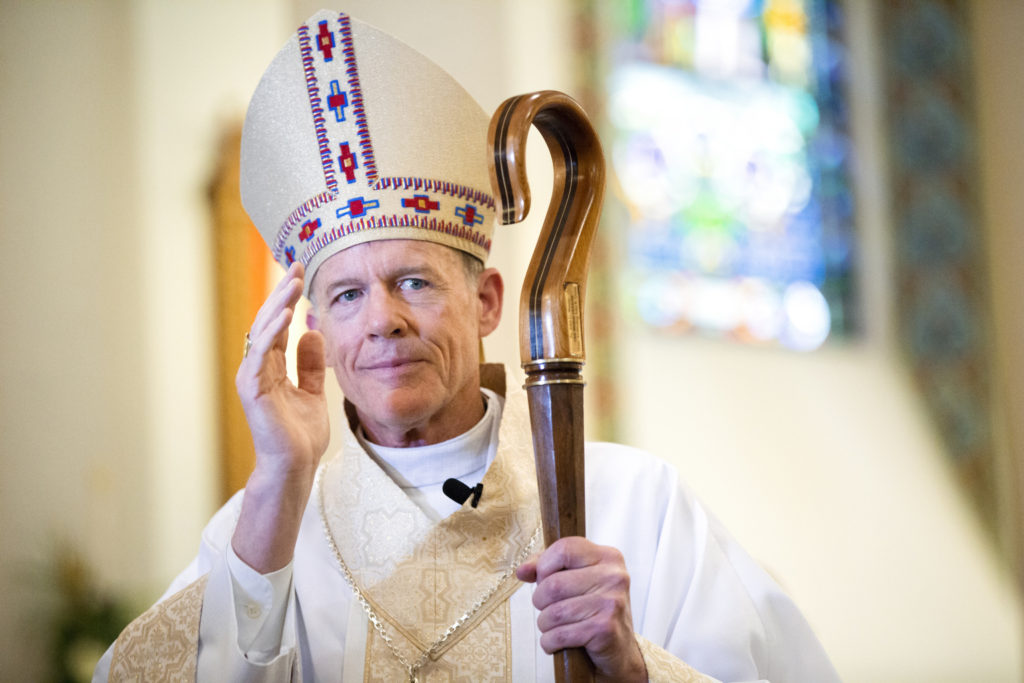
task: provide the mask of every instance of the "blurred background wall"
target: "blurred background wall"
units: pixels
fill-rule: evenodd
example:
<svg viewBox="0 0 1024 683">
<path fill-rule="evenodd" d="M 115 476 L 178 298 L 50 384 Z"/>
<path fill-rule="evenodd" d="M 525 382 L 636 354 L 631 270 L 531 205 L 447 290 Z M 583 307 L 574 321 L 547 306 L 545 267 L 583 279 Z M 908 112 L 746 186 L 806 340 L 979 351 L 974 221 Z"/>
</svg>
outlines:
<svg viewBox="0 0 1024 683">
<path fill-rule="evenodd" d="M 50 580 L 57 548 L 75 547 L 102 586 L 145 607 L 195 554 L 201 528 L 220 501 L 213 385 L 212 241 L 206 192 L 222 130 L 238 121 L 263 69 L 293 29 L 320 4 L 306 1 L 2 0 L 0 11 L 0 286 L 4 324 L 0 351 L 0 680 L 47 680 L 47 620 L 59 605 Z M 1005 556 L 1020 548 L 1017 539 L 1004 539 L 1002 554 L 954 478 L 893 339 L 890 226 L 886 201 L 876 2 L 849 3 L 853 133 L 858 152 L 857 187 L 865 334 L 803 355 L 695 339 L 666 339 L 619 320 L 613 343 L 621 438 L 675 462 L 692 488 L 797 599 L 846 681 L 1021 681 L 1022 630 L 1019 592 Z M 1019 500 L 1016 460 L 1024 457 L 1024 315 L 1019 257 L 1024 251 L 1024 132 L 1024 92 L 1017 41 L 1024 31 L 1024 4 L 1010 0 L 971 4 L 979 152 L 993 316 L 997 419 L 1007 495 Z M 545 87 L 575 92 L 569 0 L 445 0 L 428 4 L 361 0 L 339 7 L 402 38 L 451 71 L 490 112 L 508 95 Z M 514 309 L 539 215 L 525 227 L 510 228 L 496 237 L 493 262 L 508 274 L 505 322 L 486 345 L 489 358 L 518 366 Z M 533 145 L 535 207 L 546 206 L 545 151 Z"/>
</svg>

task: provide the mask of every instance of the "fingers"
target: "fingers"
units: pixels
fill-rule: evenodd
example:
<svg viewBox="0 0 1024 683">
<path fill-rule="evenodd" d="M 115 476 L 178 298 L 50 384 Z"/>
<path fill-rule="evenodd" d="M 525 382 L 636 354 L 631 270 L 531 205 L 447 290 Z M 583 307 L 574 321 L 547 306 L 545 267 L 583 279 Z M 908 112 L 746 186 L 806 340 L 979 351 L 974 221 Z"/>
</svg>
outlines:
<svg viewBox="0 0 1024 683">
<path fill-rule="evenodd" d="M 586 644 L 594 634 L 610 630 L 610 626 L 620 623 L 623 618 L 630 613 L 629 604 L 626 594 L 616 591 L 609 591 L 584 594 L 555 602 L 540 612 L 537 623 L 539 630 L 545 634 L 569 626 L 578 624 L 588 637 L 572 645 Z M 556 635 L 555 640 L 560 641 Z"/>
<path fill-rule="evenodd" d="M 628 596 L 630 582 L 628 573 L 619 553 L 610 547 L 607 552 L 598 553 L 600 560 L 592 564 L 575 568 L 566 568 L 543 575 L 543 569 L 538 569 L 537 587 L 533 595 L 533 604 L 537 609 L 542 610 L 561 602 L 585 595 L 608 593 Z M 543 555 L 538 559 L 541 564 L 545 563 L 546 559 Z"/>
<path fill-rule="evenodd" d="M 323 335 L 316 331 L 308 331 L 300 338 L 297 348 L 297 373 L 299 389 L 310 393 L 319 394 L 323 392 L 326 372 L 324 350 L 325 352 L 325 343 Z"/>
<path fill-rule="evenodd" d="M 248 333 L 251 344 L 245 361 L 251 357 L 260 358 L 271 348 L 276 345 L 283 349 L 287 347 L 287 330 L 293 316 L 295 306 L 301 296 L 302 288 L 303 266 L 297 262 L 292 264 L 258 311 Z"/>
<path fill-rule="evenodd" d="M 294 308 L 301 296 L 304 271 L 301 263 L 293 263 L 264 302 L 254 320 L 249 333 L 250 346 L 239 367 L 236 377 L 236 387 L 244 403 L 246 397 L 255 397 L 263 394 L 281 378 L 285 376 L 284 353 L 287 347 L 288 329 L 294 315 Z M 266 355 L 272 349 L 278 349 L 279 354 Z"/>
<path fill-rule="evenodd" d="M 523 562 L 516 570 L 516 577 L 521 581 L 528 583 L 534 583 L 537 579 L 537 561 L 538 555 L 535 554 Z"/>
<path fill-rule="evenodd" d="M 252 342 L 248 355 L 243 359 L 243 368 L 247 360 L 253 367 L 259 367 L 264 357 L 269 350 L 276 347 L 283 352 L 287 347 L 287 339 L 288 331 L 294 312 L 290 307 L 277 311 L 276 317 L 265 324 L 259 334 L 250 333 L 250 338 Z"/>
<path fill-rule="evenodd" d="M 539 611 L 537 625 L 541 635 L 540 644 L 546 652 L 551 653 L 568 648 L 583 647 L 594 665 L 598 680 L 614 680 L 619 681 L 646 680 L 646 669 L 634 636 L 630 604 L 630 580 L 622 554 L 615 548 L 597 545 L 581 537 L 567 537 L 554 543 L 537 557 L 524 562 L 516 573 L 521 580 L 535 580 L 537 584 L 532 597 L 533 604 Z"/>
<path fill-rule="evenodd" d="M 603 561 L 618 561 L 624 564 L 620 553 L 614 548 L 597 545 L 581 537 L 565 537 L 558 540 L 543 552 L 536 560 L 537 581 L 542 582 L 549 576 L 566 569 L 577 569 L 597 564 Z"/>
<path fill-rule="evenodd" d="M 256 347 L 258 337 L 262 338 L 269 332 L 272 339 L 277 337 L 281 331 L 279 325 L 282 311 L 289 310 L 293 313 L 296 304 L 301 296 L 304 272 L 302 264 L 295 261 L 290 267 L 263 304 L 257 314 L 250 329 L 250 338 Z"/>
<path fill-rule="evenodd" d="M 582 537 L 565 537 L 557 541 L 541 553 L 535 554 L 523 562 L 517 569 L 516 574 L 518 579 L 525 582 L 540 582 L 560 571 L 587 567 L 605 561 L 617 562 L 624 567 L 624 562 L 620 553 L 615 548 L 596 545 Z"/>
<path fill-rule="evenodd" d="M 646 665 L 632 629 L 627 607 L 625 614 L 596 611 L 588 618 L 554 626 L 542 633 L 539 643 L 545 652 L 552 654 L 561 650 L 579 647 L 585 648 L 588 656 L 594 666 L 595 681 L 607 681 L 626 682 L 630 681 L 645 682 L 649 680 Z"/>
</svg>

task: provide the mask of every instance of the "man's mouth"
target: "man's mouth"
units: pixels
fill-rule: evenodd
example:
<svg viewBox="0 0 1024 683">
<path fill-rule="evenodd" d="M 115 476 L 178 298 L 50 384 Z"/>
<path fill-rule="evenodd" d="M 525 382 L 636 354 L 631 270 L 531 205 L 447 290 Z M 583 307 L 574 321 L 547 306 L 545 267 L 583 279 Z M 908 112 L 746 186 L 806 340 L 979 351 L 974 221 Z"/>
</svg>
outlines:
<svg viewBox="0 0 1024 683">
<path fill-rule="evenodd" d="M 370 370 L 382 370 L 399 369 L 421 361 L 416 358 L 394 358 L 375 361 L 365 365 L 363 369 Z"/>
</svg>

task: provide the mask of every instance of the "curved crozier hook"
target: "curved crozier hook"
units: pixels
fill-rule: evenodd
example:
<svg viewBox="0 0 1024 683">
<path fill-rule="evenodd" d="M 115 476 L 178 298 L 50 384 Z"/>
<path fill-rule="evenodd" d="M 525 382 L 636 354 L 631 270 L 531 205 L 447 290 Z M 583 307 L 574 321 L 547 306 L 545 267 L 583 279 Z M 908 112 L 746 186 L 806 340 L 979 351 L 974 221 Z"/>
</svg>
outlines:
<svg viewBox="0 0 1024 683">
<path fill-rule="evenodd" d="M 525 279 L 520 305 L 520 351 L 524 366 L 539 360 L 572 360 L 582 364 L 584 357 L 582 314 L 591 244 L 599 220 L 604 190 L 605 165 L 600 142 L 584 111 L 571 97 L 556 91 L 543 91 L 507 99 L 491 118 L 489 135 L 492 184 L 503 205 L 502 222 L 508 224 L 522 221 L 530 209 L 530 191 L 526 175 L 525 150 L 530 126 L 535 125 L 542 135 L 551 154 L 554 167 L 554 186 L 551 202 Z"/>
</svg>

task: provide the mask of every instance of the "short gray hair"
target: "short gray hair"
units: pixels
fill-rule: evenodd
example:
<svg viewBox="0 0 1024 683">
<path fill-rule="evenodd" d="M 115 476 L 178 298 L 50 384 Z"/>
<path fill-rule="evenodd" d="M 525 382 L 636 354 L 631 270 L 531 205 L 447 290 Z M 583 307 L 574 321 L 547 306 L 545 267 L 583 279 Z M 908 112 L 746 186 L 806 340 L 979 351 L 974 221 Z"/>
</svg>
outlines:
<svg viewBox="0 0 1024 683">
<path fill-rule="evenodd" d="M 484 263 L 477 257 L 467 252 L 459 250 L 462 261 L 463 270 L 470 284 L 475 287 L 477 283 L 479 276 L 484 270 Z"/>
</svg>

